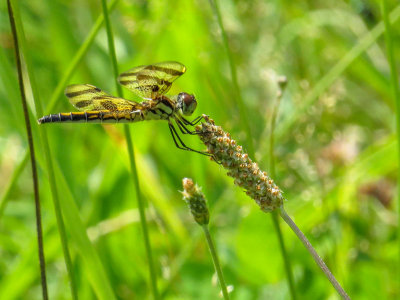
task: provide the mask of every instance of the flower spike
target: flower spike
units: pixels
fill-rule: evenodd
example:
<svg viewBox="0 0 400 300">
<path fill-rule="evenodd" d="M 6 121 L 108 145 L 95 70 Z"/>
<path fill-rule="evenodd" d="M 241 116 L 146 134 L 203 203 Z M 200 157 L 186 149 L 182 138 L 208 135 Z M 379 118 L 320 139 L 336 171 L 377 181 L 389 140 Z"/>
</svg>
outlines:
<svg viewBox="0 0 400 300">
<path fill-rule="evenodd" d="M 207 151 L 214 156 L 211 158 L 228 170 L 227 175 L 233 177 L 235 184 L 245 189 L 247 195 L 254 199 L 264 212 L 270 212 L 278 208 L 283 204 L 284 199 L 282 192 L 269 176 L 266 172 L 261 171 L 257 163 L 253 162 L 243 150 L 242 146 L 236 144 L 238 143 L 230 137 L 229 133 L 223 131 L 221 127 L 215 125 L 214 121 L 207 116 L 203 115 L 205 122 L 197 126 L 196 130 L 201 140 L 207 147 Z"/>
</svg>

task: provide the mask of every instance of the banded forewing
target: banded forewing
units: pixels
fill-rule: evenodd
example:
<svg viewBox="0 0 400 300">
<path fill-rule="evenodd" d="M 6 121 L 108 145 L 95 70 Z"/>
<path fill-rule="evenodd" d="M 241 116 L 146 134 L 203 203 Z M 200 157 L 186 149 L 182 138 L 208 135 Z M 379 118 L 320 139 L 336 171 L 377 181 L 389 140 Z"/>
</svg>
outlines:
<svg viewBox="0 0 400 300">
<path fill-rule="evenodd" d="M 186 70 L 185 66 L 177 62 L 163 62 L 152 65 L 136 67 L 128 71 L 121 74 L 118 79 L 121 84 L 134 92 L 139 96 L 143 98 L 149 98 L 154 99 L 159 95 L 165 94 L 170 88 L 173 81 L 183 74 Z"/>
</svg>

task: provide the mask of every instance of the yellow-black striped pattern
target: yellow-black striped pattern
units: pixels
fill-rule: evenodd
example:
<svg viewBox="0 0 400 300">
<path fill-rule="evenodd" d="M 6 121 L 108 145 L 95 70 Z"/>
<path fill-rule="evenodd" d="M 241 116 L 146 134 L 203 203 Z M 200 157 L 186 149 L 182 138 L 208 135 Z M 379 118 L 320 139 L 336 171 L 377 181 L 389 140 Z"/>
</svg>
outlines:
<svg viewBox="0 0 400 300">
<path fill-rule="evenodd" d="M 121 84 L 134 92 L 139 96 L 148 100 L 139 103 L 110 95 L 95 86 L 88 84 L 77 84 L 71 85 L 66 88 L 65 93 L 72 105 L 81 112 L 73 112 L 53 114 L 40 118 L 37 123 L 72 122 L 105 123 L 136 122 L 146 120 L 168 120 L 178 110 L 177 105 L 176 97 L 170 98 L 163 96 L 170 88 L 173 82 L 186 71 L 186 67 L 178 62 L 163 62 L 156 64 L 136 67 L 120 75 L 118 79 Z"/>
</svg>

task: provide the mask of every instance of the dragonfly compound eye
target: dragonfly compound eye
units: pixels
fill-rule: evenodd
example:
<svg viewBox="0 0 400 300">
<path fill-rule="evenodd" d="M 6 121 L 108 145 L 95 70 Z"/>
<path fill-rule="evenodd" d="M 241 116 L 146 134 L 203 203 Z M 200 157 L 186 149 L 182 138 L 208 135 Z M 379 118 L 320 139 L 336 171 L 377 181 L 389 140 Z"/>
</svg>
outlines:
<svg viewBox="0 0 400 300">
<path fill-rule="evenodd" d="M 178 95 L 178 103 L 180 103 L 181 104 L 182 112 L 184 115 L 188 116 L 192 115 L 197 106 L 197 102 L 194 96 L 183 92 Z"/>
</svg>

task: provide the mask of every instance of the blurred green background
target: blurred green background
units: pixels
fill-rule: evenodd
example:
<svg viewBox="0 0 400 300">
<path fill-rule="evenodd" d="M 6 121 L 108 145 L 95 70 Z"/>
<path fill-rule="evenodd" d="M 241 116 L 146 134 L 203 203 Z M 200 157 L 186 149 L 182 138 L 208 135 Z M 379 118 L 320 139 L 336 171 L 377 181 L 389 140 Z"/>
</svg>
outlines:
<svg viewBox="0 0 400 300">
<path fill-rule="evenodd" d="M 279 108 L 275 135 L 276 181 L 285 194 L 287 211 L 310 240 L 349 295 L 355 299 L 394 299 L 400 295 L 397 273 L 398 243 L 396 239 L 397 218 L 395 200 L 397 161 L 395 131 L 395 106 L 390 87 L 390 73 L 387 61 L 379 1 L 266 1 L 224 0 L 218 1 L 237 74 L 240 94 L 234 89 L 228 57 L 219 26 L 208 1 L 135 1 L 119 0 L 111 14 L 111 18 L 120 73 L 134 66 L 174 59 L 186 65 L 187 73 L 174 83 L 170 93 L 188 92 L 196 95 L 198 102 L 197 114 L 208 114 L 245 148 L 249 147 L 236 99 L 243 98 L 256 158 L 261 168 L 268 171 L 271 112 L 276 102 L 277 75 L 285 75 L 289 81 Z M 190 177 L 201 186 L 208 199 L 211 215 L 210 224 L 227 283 L 233 287 L 232 299 L 290 299 L 282 257 L 271 217 L 262 212 L 225 174 L 225 170 L 205 157 L 175 148 L 166 122 L 144 122 L 130 125 L 143 195 L 148 204 L 147 215 L 160 292 L 165 299 L 216 299 L 219 291 L 208 249 L 199 227 L 194 223 L 180 194 L 182 177 Z M 145 299 L 151 297 L 146 259 L 122 125 L 51 124 L 47 127 L 53 159 L 58 167 L 57 184 L 64 211 L 72 200 L 78 206 L 79 215 L 105 270 L 107 281 L 118 299 Z M 26 164 L 19 177 L 12 178 L 27 150 L 27 139 L 16 77 L 15 62 L 6 5 L 4 0 L 0 5 L 0 185 L 0 299 L 37 299 L 41 297 L 37 250 L 32 182 L 30 164 Z M 74 57 L 101 13 L 101 1 L 46 1 L 20 1 L 20 12 L 42 104 L 47 107 L 57 85 L 71 66 Z M 39 133 L 29 82 L 25 76 L 39 169 L 46 260 L 50 299 L 71 299 Z M 293 270 L 297 295 L 301 299 L 338 299 L 337 294 L 293 233 L 282 223 L 283 234 Z M 89 83 L 116 94 L 105 29 L 103 25 L 68 83 Z M 65 220 L 69 238 L 75 279 L 81 299 L 97 299 L 91 272 L 95 272 L 82 253 L 86 250 L 73 238 L 75 219 Z M 75 111 L 66 98 L 61 94 L 52 113 Z M 184 136 L 185 143 L 196 149 L 205 149 L 197 137 Z M 400 15 L 398 1 L 389 1 L 389 7 L 397 21 Z M 399 22 L 394 24 L 394 45 L 399 50 Z M 10 183 L 14 183 L 7 198 L 3 196 Z M 125 96 L 132 99 L 133 95 L 125 90 Z"/>
</svg>

